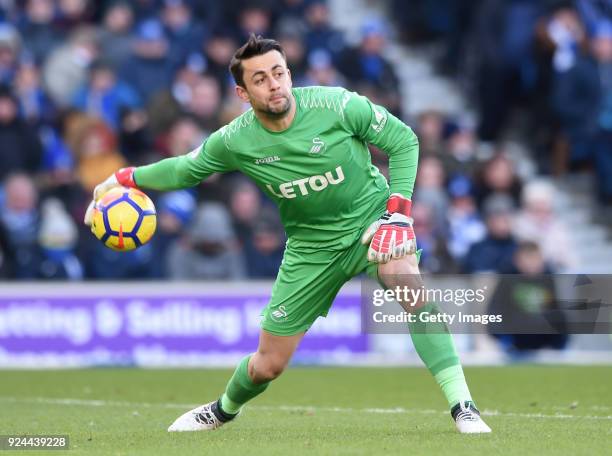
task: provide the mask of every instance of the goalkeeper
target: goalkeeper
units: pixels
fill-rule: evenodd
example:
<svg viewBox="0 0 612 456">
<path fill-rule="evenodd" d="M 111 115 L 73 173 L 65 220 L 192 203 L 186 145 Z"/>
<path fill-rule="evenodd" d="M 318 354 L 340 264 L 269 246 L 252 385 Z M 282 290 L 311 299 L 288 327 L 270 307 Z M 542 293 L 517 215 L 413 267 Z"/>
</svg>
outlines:
<svg viewBox="0 0 612 456">
<path fill-rule="evenodd" d="M 186 155 L 167 159 L 142 167 L 121 169 L 94 189 L 94 199 L 85 216 L 85 224 L 91 224 L 92 204 L 114 185 L 165 191 L 195 186 L 213 173 L 239 171 L 250 177 L 278 206 L 288 239 L 284 256 L 269 302 L 263 312 L 262 326 L 257 351 L 240 362 L 220 398 L 183 414 L 169 427 L 168 431 L 191 431 L 215 429 L 235 418 L 246 403 L 264 391 L 285 369 L 300 341 L 317 318 L 326 315 L 336 295 L 346 281 L 364 271 L 389 288 L 397 286 L 416 287 L 419 272 L 415 237 L 410 216 L 412 194 L 418 162 L 418 140 L 412 130 L 382 107 L 371 103 L 367 98 L 341 88 L 315 87 L 293 88 L 283 49 L 276 41 L 251 35 L 247 43 L 237 50 L 230 64 L 237 95 L 251 105 L 250 109 L 214 133 L 198 148 Z M 472 400 L 451 336 L 441 323 L 408 323 L 416 351 L 441 388 L 447 400 L 458 431 L 464 433 L 490 432 Z M 374 144 L 389 156 L 390 185 L 371 161 L 367 143 Z M 435 304 L 421 302 L 414 306 L 403 304 L 410 312 L 436 312 Z"/>
</svg>

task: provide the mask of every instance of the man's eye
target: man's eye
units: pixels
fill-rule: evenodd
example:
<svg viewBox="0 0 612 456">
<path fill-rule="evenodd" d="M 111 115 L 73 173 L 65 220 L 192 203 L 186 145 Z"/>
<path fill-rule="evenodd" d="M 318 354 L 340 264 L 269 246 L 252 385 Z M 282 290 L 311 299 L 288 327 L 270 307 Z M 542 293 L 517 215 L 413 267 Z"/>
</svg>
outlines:
<svg viewBox="0 0 612 456">
<path fill-rule="evenodd" d="M 261 84 L 263 81 L 263 79 L 258 79 L 255 81 L 255 85 L 261 85 Z"/>
<path fill-rule="evenodd" d="M 283 76 L 284 74 L 284 72 L 277 72 L 276 75 L 277 78 L 279 78 Z"/>
</svg>

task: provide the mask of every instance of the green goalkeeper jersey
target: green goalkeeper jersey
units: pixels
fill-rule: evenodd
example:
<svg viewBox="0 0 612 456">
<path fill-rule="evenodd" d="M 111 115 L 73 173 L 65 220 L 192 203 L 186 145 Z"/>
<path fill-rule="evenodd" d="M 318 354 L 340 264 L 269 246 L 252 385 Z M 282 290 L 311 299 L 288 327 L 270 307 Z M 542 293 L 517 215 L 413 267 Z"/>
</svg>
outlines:
<svg viewBox="0 0 612 456">
<path fill-rule="evenodd" d="M 281 132 L 270 131 L 263 127 L 251 109 L 209 136 L 201 147 L 186 155 L 167 159 L 136 169 L 134 177 L 138 187 L 160 190 L 169 190 L 194 186 L 213 173 L 239 171 L 250 177 L 260 189 L 279 206 L 281 218 L 291 246 L 295 248 L 344 249 L 356 241 L 365 222 L 371 218 L 375 210 L 383 208 L 390 193 L 400 193 L 409 199 L 412 195 L 418 160 L 418 139 L 411 129 L 384 108 L 353 92 L 337 87 L 307 87 L 291 89 L 296 101 L 296 114 L 290 126 Z M 377 146 L 389 156 L 390 189 L 385 178 L 372 163 L 367 143 Z"/>
</svg>

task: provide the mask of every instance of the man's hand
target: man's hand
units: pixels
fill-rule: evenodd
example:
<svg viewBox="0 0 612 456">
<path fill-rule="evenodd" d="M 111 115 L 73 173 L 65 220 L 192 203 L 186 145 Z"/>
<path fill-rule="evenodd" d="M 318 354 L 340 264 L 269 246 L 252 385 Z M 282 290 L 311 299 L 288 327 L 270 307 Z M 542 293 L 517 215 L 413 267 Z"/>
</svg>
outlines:
<svg viewBox="0 0 612 456">
<path fill-rule="evenodd" d="M 135 167 L 128 167 L 126 168 L 122 168 L 113 174 L 103 182 L 94 188 L 93 199 L 90 203 L 85 214 L 84 221 L 85 225 L 91 226 L 93 214 L 93 210 L 96 203 L 103 195 L 111 189 L 117 187 L 131 187 L 135 188 L 137 187 L 134 181 L 134 173 Z"/>
<path fill-rule="evenodd" d="M 380 219 L 371 224 L 362 236 L 362 244 L 370 244 L 367 255 L 368 261 L 380 263 L 386 263 L 392 259 L 397 259 L 416 252 L 416 240 L 412 225 L 413 221 L 410 217 L 411 204 L 411 200 L 405 198 L 399 194 L 392 194 L 387 203 L 387 209 Z"/>
</svg>

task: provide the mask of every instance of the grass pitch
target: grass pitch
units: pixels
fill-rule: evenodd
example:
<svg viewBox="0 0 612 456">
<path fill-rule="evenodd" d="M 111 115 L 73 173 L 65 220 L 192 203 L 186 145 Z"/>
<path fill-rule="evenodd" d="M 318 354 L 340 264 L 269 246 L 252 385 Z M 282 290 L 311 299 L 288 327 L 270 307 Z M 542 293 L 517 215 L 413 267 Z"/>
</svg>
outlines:
<svg viewBox="0 0 612 456">
<path fill-rule="evenodd" d="M 503 454 L 519 455 L 538 454 L 612 454 L 612 367 L 551 367 L 515 366 L 511 367 L 467 368 L 466 373 L 472 392 L 487 422 L 494 430 L 492 435 L 460 435 L 456 433 L 441 392 L 424 368 L 291 368 L 261 396 L 248 405 L 237 421 L 217 431 L 205 433 L 167 433 L 166 429 L 176 417 L 188 409 L 217 397 L 231 374 L 230 370 L 157 370 L 111 369 L 60 371 L 0 371 L 0 434 L 69 434 L 71 454 L 130 455 L 178 455 L 185 454 L 240 455 L 360 454 L 367 455 L 445 454 L 454 455 Z M 44 451 L 20 452 L 15 454 L 44 454 Z M 61 451 L 47 452 L 58 456 Z"/>
</svg>

